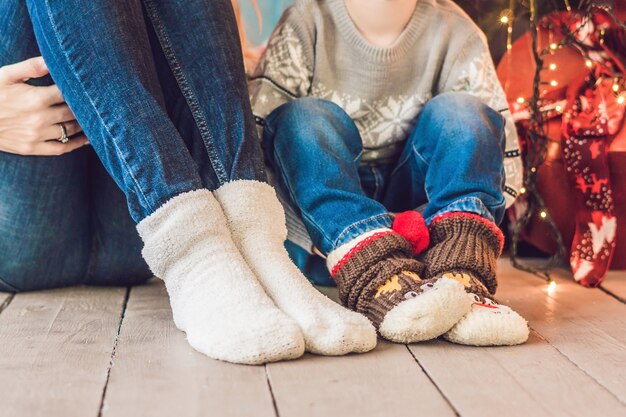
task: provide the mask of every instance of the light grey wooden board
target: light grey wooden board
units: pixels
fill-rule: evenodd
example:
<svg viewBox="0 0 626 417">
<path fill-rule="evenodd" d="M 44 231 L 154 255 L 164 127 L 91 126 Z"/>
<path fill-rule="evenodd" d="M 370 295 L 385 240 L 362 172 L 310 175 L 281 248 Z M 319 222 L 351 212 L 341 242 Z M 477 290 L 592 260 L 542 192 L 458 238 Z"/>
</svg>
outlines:
<svg viewBox="0 0 626 417">
<path fill-rule="evenodd" d="M 454 416 L 455 412 L 449 405 L 421 369 L 404 345 L 380 342 L 377 348 L 371 353 L 341 357 L 326 357 L 307 355 L 299 360 L 266 365 L 280 417 L 372 417 L 391 416 L 395 417 L 412 416 Z"/>
<path fill-rule="evenodd" d="M 602 284 L 602 288 L 606 290 L 616 297 L 620 299 L 622 302 L 626 302 L 626 271 L 609 271 Z"/>
<path fill-rule="evenodd" d="M 622 402 L 626 405 L 626 316 L 626 305 L 598 289 L 584 288 L 573 281 L 570 274 L 564 270 L 553 273 L 558 286 L 551 292 L 543 281 L 529 274 L 522 273 L 503 260 L 500 264 L 500 287 L 498 291 L 498 299 L 509 304 L 527 319 L 532 327 L 560 352 L 592 378 L 596 380 Z"/>
<path fill-rule="evenodd" d="M 18 294 L 0 316 L 0 416 L 94 417 L 98 414 L 125 298 L 126 290 L 118 288 L 73 288 L 50 291 Z"/>
<path fill-rule="evenodd" d="M 238 416 L 270 417 L 275 415 L 264 366 L 253 366 L 235 365 L 213 360 L 193 350 L 186 341 L 184 333 L 175 328 L 165 289 L 160 281 L 154 280 L 147 285 L 132 288 L 118 343 L 104 402 L 102 415 L 106 417 L 137 416 L 163 417 L 209 416 L 213 417 Z"/>
<path fill-rule="evenodd" d="M 457 345 L 443 341 L 434 341 L 409 346 L 411 350 L 427 372 L 462 416 L 473 417 L 505 416 L 509 417 L 572 416 L 624 416 L 626 408 L 610 393 L 533 332 L 527 344 L 515 347 L 473 347 Z"/>
</svg>

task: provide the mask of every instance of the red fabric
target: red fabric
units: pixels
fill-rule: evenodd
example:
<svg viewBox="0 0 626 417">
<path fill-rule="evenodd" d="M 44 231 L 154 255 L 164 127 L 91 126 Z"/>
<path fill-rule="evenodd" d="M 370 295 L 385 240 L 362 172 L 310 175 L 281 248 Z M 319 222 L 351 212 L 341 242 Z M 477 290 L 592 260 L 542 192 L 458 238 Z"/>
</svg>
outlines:
<svg viewBox="0 0 626 417">
<path fill-rule="evenodd" d="M 624 116 L 624 107 L 618 104 L 612 88 L 614 82 L 612 76 L 598 69 L 579 82 L 572 84 L 568 92 L 568 101 L 562 122 L 562 146 L 566 172 L 576 203 L 576 227 L 571 249 L 570 262 L 575 279 L 584 286 L 597 287 L 605 277 L 615 250 L 616 222 L 610 179 L 608 160 L 608 143 L 621 127 Z"/>
<path fill-rule="evenodd" d="M 430 236 L 428 228 L 422 215 L 418 212 L 410 210 L 399 214 L 395 217 L 392 228 L 396 232 L 407 239 L 411 244 L 413 248 L 413 255 L 417 255 L 427 249 L 430 243 Z"/>
<path fill-rule="evenodd" d="M 622 255 L 613 256 L 612 265 L 615 269 L 626 269 L 626 231 L 618 221 L 626 218 L 626 173 L 616 161 L 625 161 L 624 147 L 617 147 L 615 137 L 623 136 L 624 106 L 618 104 L 616 98 L 625 91 L 623 76 L 626 72 L 626 31 L 606 12 L 597 7 L 589 20 L 580 12 L 555 12 L 545 17 L 539 24 L 539 45 L 558 43 L 566 38 L 562 28 L 567 27 L 583 45 L 584 55 L 579 49 L 570 46 L 557 49 L 544 57 L 544 69 L 541 73 L 540 104 L 543 111 L 544 130 L 549 138 L 545 162 L 537 168 L 537 186 L 554 221 L 560 231 L 566 245 L 571 244 L 571 261 L 573 272 L 580 283 L 587 286 L 598 286 L 611 262 L 611 257 L 615 252 Z M 532 94 L 535 65 L 527 52 L 532 49 L 530 34 L 526 34 L 516 41 L 498 67 L 498 74 L 506 90 L 520 136 L 524 156 L 529 152 L 530 143 L 527 139 L 529 113 L 528 102 Z M 524 238 L 546 252 L 553 253 L 556 249 L 547 224 L 538 216 L 534 216 L 524 232 Z M 508 213 L 514 221 L 524 212 L 527 203 L 523 195 Z M 615 81 L 619 86 L 616 93 L 612 90 Z M 566 109 L 561 119 L 561 108 Z M 517 102 L 520 96 L 526 100 Z"/>
</svg>

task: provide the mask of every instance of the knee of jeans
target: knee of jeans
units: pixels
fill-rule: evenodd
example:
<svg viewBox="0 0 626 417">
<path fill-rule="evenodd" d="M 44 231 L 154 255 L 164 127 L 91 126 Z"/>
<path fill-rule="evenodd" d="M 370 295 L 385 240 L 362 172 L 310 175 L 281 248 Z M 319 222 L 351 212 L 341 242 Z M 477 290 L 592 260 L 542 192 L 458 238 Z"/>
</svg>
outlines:
<svg viewBox="0 0 626 417">
<path fill-rule="evenodd" d="M 468 93 L 462 92 L 448 92 L 436 96 L 427 102 L 422 113 L 430 119 L 437 119 L 445 121 L 447 124 L 452 123 L 456 123 L 464 125 L 488 124 L 500 129 L 504 128 L 504 119 L 499 112 L 488 106 L 477 97 Z"/>
<path fill-rule="evenodd" d="M 279 141 L 283 139 L 288 142 L 290 149 L 298 148 L 310 149 L 312 137 L 318 145 L 328 149 L 346 148 L 355 159 L 361 154 L 363 147 L 360 135 L 354 122 L 344 110 L 332 101 L 311 97 L 304 97 L 288 102 L 279 108 L 276 116 L 272 118 L 271 123 L 275 129 L 278 125 L 289 127 L 298 134 L 278 135 L 274 139 Z"/>
<path fill-rule="evenodd" d="M 448 141 L 456 149 L 465 146 L 471 147 L 473 151 L 489 152 L 495 150 L 500 153 L 503 145 L 505 120 L 501 114 L 484 103 L 478 98 L 468 93 L 460 92 L 447 92 L 439 95 L 430 100 L 425 106 L 421 115 L 431 126 L 441 126 L 446 133 L 438 136 L 440 140 Z M 464 132 L 468 134 L 454 134 L 454 132 Z"/>
</svg>

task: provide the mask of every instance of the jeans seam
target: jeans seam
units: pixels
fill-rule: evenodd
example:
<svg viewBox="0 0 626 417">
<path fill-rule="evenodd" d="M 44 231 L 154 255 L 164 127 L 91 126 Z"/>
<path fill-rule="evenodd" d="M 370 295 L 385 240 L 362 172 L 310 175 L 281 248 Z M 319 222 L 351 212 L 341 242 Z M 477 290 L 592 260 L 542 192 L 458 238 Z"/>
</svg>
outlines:
<svg viewBox="0 0 626 417">
<path fill-rule="evenodd" d="M 344 236 L 353 230 L 366 223 L 375 221 L 379 219 L 386 218 L 391 218 L 391 215 L 388 213 L 382 213 L 362 220 L 352 224 L 343 230 L 333 244 L 334 247 L 337 247 L 338 242 L 340 242 Z"/>
<path fill-rule="evenodd" d="M 429 162 L 425 159 L 417 149 L 413 143 L 411 144 L 410 144 L 412 152 L 413 153 L 425 164 L 427 168 L 430 166 Z M 391 175 L 392 176 L 404 166 L 409 160 L 411 156 L 410 152 L 403 160 L 398 162 L 398 163 L 392 172 Z"/>
<path fill-rule="evenodd" d="M 72 74 L 81 85 L 84 85 L 80 77 L 74 69 L 66 49 L 65 49 L 53 17 L 53 13 L 48 0 L 45 1 L 48 18 L 55 36 L 57 42 L 70 69 Z M 115 140 L 111 140 L 116 153 L 121 162 L 124 164 L 128 174 L 134 183 L 146 206 L 151 211 L 155 211 L 149 202 L 140 185 L 133 173 L 128 162 L 125 158 L 118 146 Z M 98 111 L 98 108 L 89 93 L 83 87 L 83 93 L 87 98 L 92 107 L 96 110 L 96 115 L 99 118 L 109 137 L 113 138 L 109 127 Z"/>
<path fill-rule="evenodd" d="M 208 124 L 204 115 L 201 110 L 196 97 L 183 71 L 159 16 L 155 9 L 151 0 L 143 0 L 147 11 L 162 49 L 174 76 L 189 107 L 209 155 L 212 167 L 218 178 L 221 184 L 228 182 L 228 177 L 226 171 L 219 158 L 215 149 L 215 142 L 208 128 Z"/>
</svg>

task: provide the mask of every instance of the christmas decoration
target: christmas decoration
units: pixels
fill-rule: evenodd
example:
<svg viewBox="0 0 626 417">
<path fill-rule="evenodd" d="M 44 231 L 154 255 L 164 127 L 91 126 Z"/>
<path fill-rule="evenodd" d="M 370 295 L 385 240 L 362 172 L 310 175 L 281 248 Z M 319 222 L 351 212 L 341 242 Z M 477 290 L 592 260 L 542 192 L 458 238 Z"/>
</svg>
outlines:
<svg viewBox="0 0 626 417">
<path fill-rule="evenodd" d="M 562 147 L 566 170 L 572 192 L 576 194 L 576 233 L 572 244 L 570 261 L 575 279 L 583 285 L 593 287 L 599 285 L 606 273 L 614 251 L 617 225 L 609 177 L 608 144 L 622 127 L 626 97 L 622 80 L 626 73 L 620 60 L 626 44 L 625 27 L 615 15 L 614 3 L 606 1 L 582 1 L 574 11 L 568 1 L 564 3 L 565 11 L 552 13 L 542 19 L 538 17 L 536 1 L 532 0 L 528 3 L 531 29 L 529 35 L 511 45 L 511 38 L 514 4 L 500 14 L 500 22 L 507 25 L 507 52 L 499 67 L 499 75 L 511 99 L 511 89 L 517 92 L 510 104 L 522 138 L 526 173 L 521 196 L 513 213 L 511 256 L 513 264 L 517 267 L 543 276 L 550 281 L 549 271 L 563 259 L 567 251 L 553 217 L 549 213 L 537 186 L 539 171 L 544 163 L 549 146 L 549 138 L 561 133 Z M 517 245 L 525 229 L 536 217 L 546 223 L 556 246 L 555 254 L 541 267 L 530 267 L 521 263 L 517 257 Z M 510 85 L 513 64 L 519 72 L 518 63 L 513 60 L 528 53 L 529 48 L 534 68 L 521 69 L 529 80 L 532 71 L 532 86 Z"/>
</svg>

